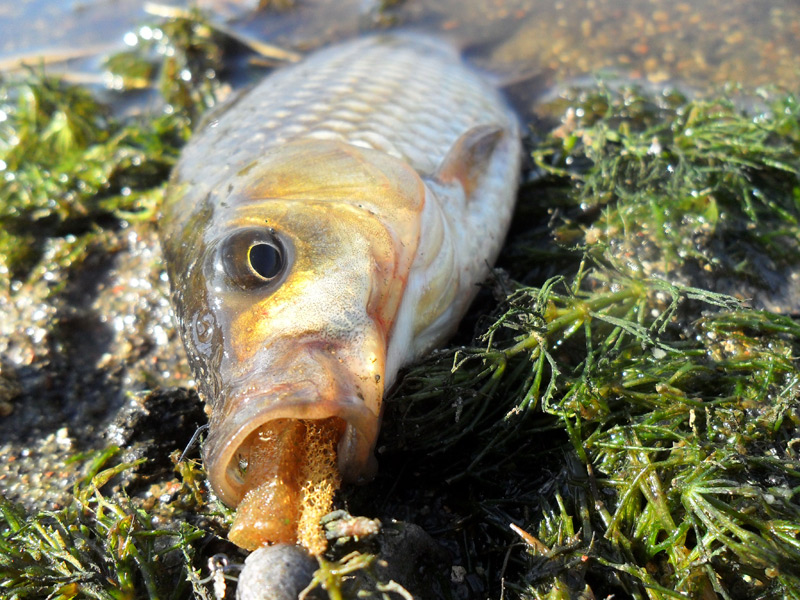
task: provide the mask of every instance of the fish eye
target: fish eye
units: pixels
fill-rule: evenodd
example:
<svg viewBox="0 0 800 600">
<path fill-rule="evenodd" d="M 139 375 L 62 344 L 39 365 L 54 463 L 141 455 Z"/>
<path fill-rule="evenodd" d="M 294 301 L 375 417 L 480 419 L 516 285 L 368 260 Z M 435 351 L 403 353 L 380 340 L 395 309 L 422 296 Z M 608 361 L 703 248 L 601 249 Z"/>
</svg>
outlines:
<svg viewBox="0 0 800 600">
<path fill-rule="evenodd" d="M 269 243 L 261 242 L 250 247 L 248 254 L 248 258 L 250 267 L 255 274 L 265 280 L 271 280 L 281 271 L 282 263 L 282 256 L 280 251 L 276 246 Z"/>
<path fill-rule="evenodd" d="M 245 289 L 252 289 L 272 283 L 284 272 L 286 264 L 286 252 L 280 240 L 272 229 L 247 228 L 233 233 L 223 243 L 221 255 L 222 267 L 230 279 L 239 286 Z"/>
</svg>

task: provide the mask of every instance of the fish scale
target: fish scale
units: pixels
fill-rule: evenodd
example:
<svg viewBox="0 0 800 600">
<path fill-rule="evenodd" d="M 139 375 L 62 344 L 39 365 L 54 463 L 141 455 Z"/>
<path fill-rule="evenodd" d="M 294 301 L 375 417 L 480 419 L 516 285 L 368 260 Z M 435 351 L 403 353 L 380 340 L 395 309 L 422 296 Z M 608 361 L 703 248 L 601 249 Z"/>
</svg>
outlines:
<svg viewBox="0 0 800 600">
<path fill-rule="evenodd" d="M 435 169 L 458 136 L 473 125 L 484 122 L 509 123 L 512 119 L 498 95 L 482 78 L 470 71 L 452 69 L 462 62 L 452 49 L 424 38 L 408 37 L 367 38 L 313 56 L 303 63 L 283 69 L 267 79 L 236 104 L 236 112 L 222 115 L 215 124 L 198 135 L 197 143 L 189 146 L 184 154 L 184 165 L 199 160 L 207 165 L 204 178 L 223 177 L 227 171 L 244 165 L 269 147 L 299 138 L 336 139 L 382 151 L 407 161 L 419 173 L 430 173 Z"/>
</svg>

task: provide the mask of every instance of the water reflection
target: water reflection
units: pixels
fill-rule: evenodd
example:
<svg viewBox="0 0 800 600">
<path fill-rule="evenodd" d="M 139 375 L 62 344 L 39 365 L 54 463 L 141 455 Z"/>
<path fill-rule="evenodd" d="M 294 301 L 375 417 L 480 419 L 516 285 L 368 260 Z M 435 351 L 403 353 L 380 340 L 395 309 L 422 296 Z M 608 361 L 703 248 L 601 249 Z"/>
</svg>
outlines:
<svg viewBox="0 0 800 600">
<path fill-rule="evenodd" d="M 384 0 L 318 0 L 270 2 L 271 8 L 253 13 L 257 0 L 202 0 L 201 5 L 242 33 L 294 49 L 305 50 L 368 30 L 395 24 L 436 32 L 454 39 L 478 65 L 507 77 L 538 72 L 550 85 L 600 73 L 613 77 L 632 78 L 658 85 L 674 81 L 700 91 L 709 91 L 726 82 L 739 82 L 749 87 L 771 84 L 790 90 L 800 89 L 800 62 L 797 41 L 800 36 L 800 6 L 796 1 L 704 0 L 697 2 L 665 2 L 658 0 L 584 0 L 578 1 L 526 0 L 455 0 L 388 2 Z M 124 46 L 125 33 L 153 17 L 145 12 L 146 3 L 141 0 L 25 0 L 0 4 L 0 67 L 7 69 L 19 65 L 22 59 L 34 65 L 42 53 L 53 63 L 72 57 L 94 57 Z M 76 64 L 73 59 L 70 66 L 85 71 L 99 68 L 98 60 Z"/>
</svg>

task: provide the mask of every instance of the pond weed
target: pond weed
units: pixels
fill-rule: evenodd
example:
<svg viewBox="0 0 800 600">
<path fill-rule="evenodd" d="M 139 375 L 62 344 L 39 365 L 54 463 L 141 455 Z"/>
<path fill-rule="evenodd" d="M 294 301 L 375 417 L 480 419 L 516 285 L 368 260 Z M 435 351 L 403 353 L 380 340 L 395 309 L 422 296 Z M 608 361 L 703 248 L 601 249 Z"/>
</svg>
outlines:
<svg viewBox="0 0 800 600">
<path fill-rule="evenodd" d="M 800 204 L 800 110 L 793 96 L 780 96 L 756 117 L 725 100 L 689 100 L 673 96 L 645 97 L 638 91 L 599 88 L 570 97 L 562 124 L 533 146 L 535 180 L 523 189 L 521 210 L 547 221 L 549 242 L 541 243 L 541 225 L 511 237 L 494 292 L 500 303 L 492 318 L 480 324 L 472 345 L 441 351 L 411 369 L 390 401 L 390 414 L 402 424 L 392 435 L 400 445 L 443 456 L 434 467 L 452 482 L 466 478 L 479 491 L 488 483 L 507 491 L 505 499 L 481 503 L 482 518 L 508 530 L 508 540 L 523 538 L 527 559 L 514 558 L 520 581 L 506 574 L 504 586 L 524 598 L 576 598 L 588 593 L 649 598 L 780 598 L 800 595 L 800 514 L 797 446 L 800 405 L 798 295 L 765 268 L 797 278 Z M 563 274 L 548 277 L 538 262 L 545 255 L 558 260 Z M 536 191 L 562 195 L 557 205 L 542 205 Z M 553 471 L 554 479 L 543 483 L 533 464 Z M 774 301 L 755 306 L 765 295 Z"/>
</svg>

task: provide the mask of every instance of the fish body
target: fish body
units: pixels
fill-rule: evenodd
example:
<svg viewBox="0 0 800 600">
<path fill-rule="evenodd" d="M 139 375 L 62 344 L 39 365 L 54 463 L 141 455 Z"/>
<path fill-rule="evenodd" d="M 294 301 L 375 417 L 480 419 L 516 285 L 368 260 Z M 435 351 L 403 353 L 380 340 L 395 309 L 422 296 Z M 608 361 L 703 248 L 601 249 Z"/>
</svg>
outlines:
<svg viewBox="0 0 800 600">
<path fill-rule="evenodd" d="M 382 399 L 401 367 L 441 343 L 453 332 L 501 247 L 513 208 L 520 160 L 519 124 L 499 93 L 448 46 L 426 37 L 394 34 L 365 38 L 319 51 L 298 64 L 279 70 L 207 121 L 185 149 L 173 175 L 161 218 L 161 234 L 179 327 L 200 392 L 207 404 L 211 427 L 202 452 L 210 481 L 221 501 L 255 517 L 234 524 L 236 543 L 249 548 L 298 538 L 294 505 L 316 501 L 303 482 L 322 477 L 322 487 L 369 477 L 375 469 L 373 451 L 379 429 Z M 310 437 L 321 441 L 315 451 L 306 449 Z M 329 468 L 316 466 L 333 460 L 333 476 Z"/>
</svg>

